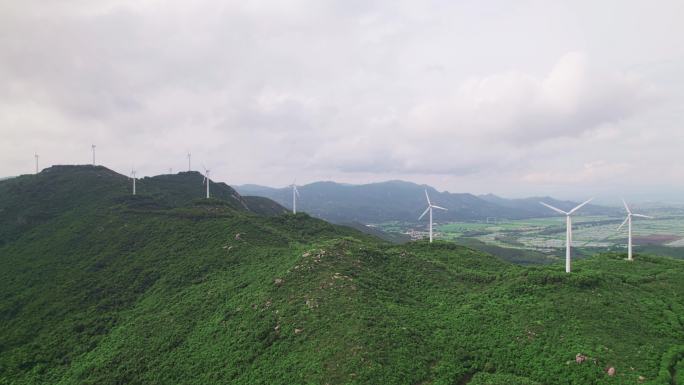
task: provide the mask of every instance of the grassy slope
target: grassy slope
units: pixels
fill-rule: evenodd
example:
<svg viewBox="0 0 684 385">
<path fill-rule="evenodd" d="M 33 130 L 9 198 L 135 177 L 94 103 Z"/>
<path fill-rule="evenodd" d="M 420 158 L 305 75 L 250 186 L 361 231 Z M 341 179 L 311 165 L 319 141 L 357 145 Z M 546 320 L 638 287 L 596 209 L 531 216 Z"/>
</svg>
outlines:
<svg viewBox="0 0 684 385">
<path fill-rule="evenodd" d="M 77 205 L 18 232 L 11 229 L 25 224 L 4 223 L 8 240 L 0 249 L 0 383 L 116 384 L 120 383 L 177 384 L 233 383 L 238 384 L 340 384 L 344 383 L 453 384 L 472 377 L 472 384 L 603 384 L 636 383 L 639 374 L 653 380 L 660 370 L 662 353 L 684 341 L 684 262 L 641 255 L 631 264 L 618 255 L 603 255 L 578 261 L 573 275 L 563 274 L 561 266 L 518 267 L 477 251 L 448 243 L 392 245 L 376 241 L 352 230 L 299 215 L 260 217 L 216 199 L 165 209 L 147 197 L 122 197 L 112 193 L 104 203 Z M 580 365 L 570 362 L 578 352 L 591 356 L 590 362 Z M 614 379 L 604 375 L 603 368 L 613 365 L 619 373 Z"/>
</svg>

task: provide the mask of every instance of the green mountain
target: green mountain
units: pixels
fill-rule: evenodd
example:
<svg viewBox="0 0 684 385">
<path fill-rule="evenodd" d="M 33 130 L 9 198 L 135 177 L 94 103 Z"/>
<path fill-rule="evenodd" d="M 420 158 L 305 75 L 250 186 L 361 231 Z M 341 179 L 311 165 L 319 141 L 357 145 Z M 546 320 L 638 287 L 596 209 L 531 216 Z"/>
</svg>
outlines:
<svg viewBox="0 0 684 385">
<path fill-rule="evenodd" d="M 26 175 L 3 181 L 0 185 L 0 212 L 3 216 L 3 220 L 0 224 L 0 244 L 34 227 L 77 209 L 86 212 L 100 207 L 104 204 L 123 204 L 140 209 L 168 209 L 189 204 L 205 196 L 204 176 L 197 172 L 183 172 L 176 174 L 142 178 L 137 181 L 137 191 L 140 195 L 130 196 L 131 180 L 127 177 L 101 166 L 53 166 L 36 175 Z M 222 204 L 238 211 L 247 211 L 258 214 L 274 215 L 289 211 L 273 201 L 259 197 L 243 197 L 232 188 L 224 183 L 210 182 L 211 196 Z"/>
<path fill-rule="evenodd" d="M 561 265 L 521 267 L 469 248 L 444 242 L 395 245 L 346 227 L 332 225 L 304 214 L 277 214 L 277 207 L 262 200 L 257 210 L 252 202 L 221 183 L 210 186 L 218 198 L 202 199 L 201 176 L 191 173 L 141 179 L 138 196 L 130 196 L 130 180 L 102 167 L 54 167 L 39 174 L 0 181 L 0 384 L 595 384 L 682 383 L 684 345 L 684 261 L 639 254 L 633 263 L 624 262 L 624 255 L 604 254 L 577 261 L 573 274 L 565 274 Z"/>
<path fill-rule="evenodd" d="M 362 185 L 354 185 L 331 182 L 317 182 L 298 187 L 301 198 L 298 203 L 299 209 L 312 215 L 336 223 L 379 223 L 391 221 L 416 222 L 426 206 L 424 190 L 427 190 L 433 202 L 450 210 L 439 214 L 438 221 L 461 221 L 484 220 L 488 218 L 498 218 L 517 219 L 554 216 L 554 212 L 539 204 L 540 199 L 567 211 L 578 204 L 574 202 L 556 200 L 549 197 L 520 199 L 508 199 L 489 194 L 478 196 L 466 193 L 441 192 L 429 186 L 400 181 L 389 181 Z M 290 209 L 293 201 L 290 187 L 274 188 L 255 185 L 244 185 L 235 187 L 241 194 L 261 196 L 271 199 Z M 587 205 L 582 212 L 586 214 L 622 214 L 618 210 L 594 205 Z"/>
</svg>

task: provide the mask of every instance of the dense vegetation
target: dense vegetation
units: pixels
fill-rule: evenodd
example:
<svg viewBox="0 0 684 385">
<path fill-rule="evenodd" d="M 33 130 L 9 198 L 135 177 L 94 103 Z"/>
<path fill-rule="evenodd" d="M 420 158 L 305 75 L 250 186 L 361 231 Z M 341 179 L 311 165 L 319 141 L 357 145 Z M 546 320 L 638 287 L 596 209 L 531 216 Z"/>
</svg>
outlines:
<svg viewBox="0 0 684 385">
<path fill-rule="evenodd" d="M 0 190 L 0 384 L 468 384 L 664 384 L 681 383 L 684 340 L 684 261 L 640 254 L 632 264 L 619 254 L 602 254 L 576 262 L 574 274 L 565 274 L 561 265 L 521 267 L 482 252 L 448 242 L 391 244 L 346 227 L 334 226 L 305 214 L 264 216 L 250 209 L 249 199 L 230 194 L 211 200 L 193 198 L 191 193 L 170 187 L 193 175 L 176 175 L 156 191 L 150 177 L 147 193 L 130 197 L 127 179 L 103 168 L 75 167 L 3 181 Z M 584 363 L 575 363 L 577 353 L 586 356 Z M 612 366 L 617 371 L 613 377 L 605 372 Z M 201 184 L 195 184 L 198 196 L 202 196 Z"/>
</svg>

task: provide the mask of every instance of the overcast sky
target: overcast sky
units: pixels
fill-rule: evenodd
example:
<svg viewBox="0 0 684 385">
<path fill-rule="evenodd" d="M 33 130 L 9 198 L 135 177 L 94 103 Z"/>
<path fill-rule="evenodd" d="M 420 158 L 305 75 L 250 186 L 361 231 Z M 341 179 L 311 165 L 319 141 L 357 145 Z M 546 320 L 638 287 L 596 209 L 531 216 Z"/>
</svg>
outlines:
<svg viewBox="0 0 684 385">
<path fill-rule="evenodd" d="M 188 1 L 0 0 L 0 177 L 33 172 L 33 152 L 40 154 L 40 165 L 89 163 L 91 144 L 97 144 L 97 162 L 125 174 L 135 165 L 140 176 L 187 169 L 186 151 L 191 151 L 195 170 L 205 164 L 212 172 L 212 179 L 233 184 L 257 183 L 274 186 L 323 180 L 357 183 L 398 179 L 430 184 L 451 192 L 496 193 L 508 197 L 546 194 L 575 199 L 591 196 L 684 201 L 684 1 L 668 1 L 365 1 Z"/>
</svg>

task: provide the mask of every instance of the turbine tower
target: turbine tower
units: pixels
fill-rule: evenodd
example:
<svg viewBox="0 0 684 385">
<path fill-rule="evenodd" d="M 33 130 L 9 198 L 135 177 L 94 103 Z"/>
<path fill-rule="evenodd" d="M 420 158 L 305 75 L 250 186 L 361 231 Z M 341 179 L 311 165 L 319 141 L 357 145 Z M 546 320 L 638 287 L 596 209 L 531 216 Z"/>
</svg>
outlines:
<svg viewBox="0 0 684 385">
<path fill-rule="evenodd" d="M 202 184 L 206 183 L 206 197 L 207 199 L 210 198 L 210 180 L 209 178 L 210 170 L 203 166 L 203 167 L 205 170 L 205 174 Z"/>
<path fill-rule="evenodd" d="M 191 153 L 189 152 L 187 153 L 188 163 L 188 172 L 192 171 L 191 170 Z"/>
<path fill-rule="evenodd" d="M 296 214 L 296 208 L 297 198 L 299 198 L 299 193 L 296 184 L 295 185 L 296 180 L 291 184 L 292 192 L 292 200 L 293 214 Z"/>
<path fill-rule="evenodd" d="M 36 153 L 34 153 L 35 161 L 35 173 L 38 174 L 39 172 L 39 155 Z"/>
<path fill-rule="evenodd" d="M 628 226 L 628 260 L 633 262 L 633 257 L 632 248 L 633 244 L 632 239 L 632 217 L 637 217 L 644 218 L 653 219 L 653 217 L 640 214 L 632 213 L 632 212 L 627 204 L 623 198 L 622 201 L 627 212 L 627 216 L 620 226 L 617 228 L 618 232 L 627 222 Z"/>
<path fill-rule="evenodd" d="M 135 195 L 136 195 L 136 170 L 134 169 L 133 168 L 131 172 L 132 184 L 132 194 Z"/>
<path fill-rule="evenodd" d="M 432 243 L 433 239 L 433 214 L 432 209 L 434 208 L 446 211 L 448 211 L 447 209 L 436 205 L 433 205 L 430 200 L 426 189 L 425 191 L 425 195 L 427 200 L 428 206 L 418 219 L 418 220 L 422 219 L 429 211 L 429 242 Z"/>
<path fill-rule="evenodd" d="M 96 145 L 92 144 L 91 146 L 92 150 L 92 164 L 94 167 L 96 163 L 95 158 L 95 151 Z"/>
<path fill-rule="evenodd" d="M 571 210 L 566 212 L 543 202 L 539 202 L 543 205 L 561 214 L 566 215 L 566 273 L 571 273 L 571 255 L 572 233 L 572 220 L 571 218 L 572 214 L 591 201 L 594 198 L 590 198 L 590 199 L 582 203 Z"/>
</svg>

